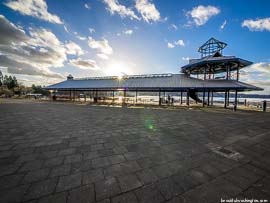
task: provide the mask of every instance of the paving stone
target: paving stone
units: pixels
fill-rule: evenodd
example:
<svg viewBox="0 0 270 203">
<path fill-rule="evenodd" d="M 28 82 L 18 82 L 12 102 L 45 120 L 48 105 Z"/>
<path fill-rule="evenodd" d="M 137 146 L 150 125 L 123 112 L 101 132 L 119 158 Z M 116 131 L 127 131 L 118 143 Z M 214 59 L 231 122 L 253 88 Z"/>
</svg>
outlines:
<svg viewBox="0 0 270 203">
<path fill-rule="evenodd" d="M 56 167 L 51 169 L 50 176 L 51 177 L 64 176 L 69 174 L 71 169 L 71 166 L 68 164 L 59 166 Z"/>
<path fill-rule="evenodd" d="M 172 180 L 177 184 L 185 191 L 187 191 L 193 188 L 194 188 L 199 185 L 199 183 L 195 181 L 192 177 L 183 172 L 180 172 L 172 176 Z"/>
<path fill-rule="evenodd" d="M 102 200 L 95 203 L 110 203 L 111 202 L 110 199 L 106 199 Z"/>
<path fill-rule="evenodd" d="M 164 178 L 168 177 L 172 175 L 172 172 L 171 172 L 169 167 L 166 165 L 158 165 L 160 166 L 156 166 L 152 168 L 152 169 L 159 178 Z"/>
<path fill-rule="evenodd" d="M 149 168 L 155 166 L 155 164 L 150 160 L 152 159 L 147 158 L 143 158 L 138 160 L 137 161 L 141 168 Z"/>
<path fill-rule="evenodd" d="M 41 198 L 38 201 L 38 203 L 66 203 L 67 199 L 67 193 L 65 192 L 60 192 L 62 193 L 57 193 L 52 195 Z"/>
<path fill-rule="evenodd" d="M 144 185 L 155 182 L 156 181 L 159 179 L 157 175 L 155 175 L 154 171 L 151 169 L 145 169 L 140 171 L 139 171 L 136 173 L 139 178 L 140 182 L 144 184 L 142 185 Z"/>
<path fill-rule="evenodd" d="M 113 164 L 121 163 L 122 162 L 126 161 L 123 155 L 115 155 L 108 157 L 110 162 Z"/>
<path fill-rule="evenodd" d="M 110 165 L 110 163 L 107 157 L 102 157 L 104 158 L 100 158 L 94 159 L 92 161 L 92 166 L 93 168 L 97 168 L 104 167 Z"/>
<path fill-rule="evenodd" d="M 61 157 L 56 157 L 48 159 L 44 162 L 44 167 L 54 167 L 62 164 L 64 159 L 64 157 L 60 156 Z"/>
<path fill-rule="evenodd" d="M 99 153 L 97 151 L 94 151 L 90 152 L 85 152 L 83 155 L 83 159 L 86 160 L 91 159 L 89 160 L 94 159 L 99 157 Z"/>
<path fill-rule="evenodd" d="M 40 197 L 52 194 L 55 190 L 55 188 L 57 183 L 57 179 L 48 179 L 46 180 L 32 184 L 28 191 L 28 193 L 23 197 L 24 201 L 40 198 Z"/>
<path fill-rule="evenodd" d="M 144 186 L 136 190 L 135 189 L 135 193 L 139 202 L 144 203 L 156 203 L 163 202 L 165 200 L 159 191 L 154 184 L 149 184 L 151 185 Z"/>
<path fill-rule="evenodd" d="M 135 194 L 132 192 L 127 192 L 129 193 L 124 193 L 119 195 L 112 198 L 112 203 L 137 203 L 138 201 Z"/>
<path fill-rule="evenodd" d="M 147 108 L 141 109 L 100 107 L 88 105 L 76 105 L 63 103 L 41 102 L 35 102 L 27 100 L 13 100 L 1 99 L 0 111 L 4 116 L 0 117 L 0 132 L 1 136 L 0 153 L 0 202 L 22 202 L 23 196 L 32 195 L 28 202 L 46 201 L 51 202 L 66 201 L 68 192 L 90 185 L 94 185 L 97 197 L 96 201 L 110 202 L 119 195 L 119 201 L 125 201 L 125 193 L 134 192 L 138 201 L 153 202 L 220 202 L 220 197 L 258 197 L 269 198 L 270 154 L 269 146 L 270 142 L 269 134 L 270 126 L 264 124 L 270 122 L 270 115 L 249 111 L 239 111 L 233 113 L 227 110 L 206 108 L 202 112 L 200 109 L 186 111 L 181 109 L 163 110 Z M 214 153 L 210 147 L 215 145 L 230 148 L 240 153 L 244 157 L 236 161 Z M 42 182 L 52 179 L 56 179 L 56 188 L 48 195 L 50 188 L 46 189 Z M 154 121 L 156 127 L 152 132 L 145 128 L 144 124 L 149 117 Z M 127 181 L 121 181 L 121 189 L 119 179 L 126 176 Z M 37 190 L 39 182 L 45 189 Z M 54 200 L 53 196 L 59 194 L 59 199 Z M 123 188 L 127 188 L 128 192 L 121 193 Z M 106 184 L 107 179 L 112 181 Z M 50 173 L 46 177 L 48 169 Z M 178 194 L 181 190 L 185 192 Z"/>
<path fill-rule="evenodd" d="M 23 197 L 24 193 L 25 194 L 29 187 L 29 185 L 22 185 L 20 186 L 11 188 L 3 190 L 0 191 L 0 202 L 3 203 L 20 202 L 22 201 Z"/>
<path fill-rule="evenodd" d="M 29 183 L 38 181 L 46 179 L 48 177 L 49 173 L 50 170 L 47 168 L 43 168 L 45 169 L 40 169 L 33 171 L 28 172 L 25 176 L 22 182 L 25 184 L 25 183 Z"/>
<path fill-rule="evenodd" d="M 193 179 L 197 182 L 202 184 L 210 181 L 211 179 L 211 177 L 205 173 L 201 171 L 200 171 L 197 169 L 193 169 L 189 171 L 188 174 L 193 177 Z"/>
<path fill-rule="evenodd" d="M 84 173 L 83 174 L 82 183 L 84 184 L 88 184 L 96 182 L 104 179 L 104 177 L 103 170 L 101 169 L 96 169 L 88 171 Z"/>
<path fill-rule="evenodd" d="M 99 201 L 104 199 L 109 198 L 118 194 L 121 192 L 120 188 L 115 178 L 108 178 L 110 179 L 103 180 L 95 183 L 96 201 Z"/>
<path fill-rule="evenodd" d="M 139 180 L 135 174 L 129 174 L 127 175 L 126 175 L 118 177 L 119 182 L 120 186 L 122 192 L 126 192 L 132 190 L 141 186 L 142 186 L 142 184 Z"/>
<path fill-rule="evenodd" d="M 91 203 L 95 201 L 95 197 L 94 186 L 92 185 L 86 185 L 88 186 L 83 186 L 81 187 L 70 191 L 69 194 L 68 198 L 67 203 Z"/>
<path fill-rule="evenodd" d="M 64 163 L 67 164 L 74 162 L 80 162 L 82 160 L 82 156 L 78 154 L 73 154 L 75 155 L 67 155 L 65 158 Z"/>
<path fill-rule="evenodd" d="M 19 170 L 21 172 L 27 171 L 40 169 L 44 161 L 42 160 L 33 160 L 35 161 L 25 162 Z"/>
<path fill-rule="evenodd" d="M 59 181 L 57 185 L 56 192 L 59 192 L 71 189 L 77 187 L 81 185 L 81 181 L 82 177 L 81 173 L 76 173 L 78 174 L 73 174 L 66 176 L 64 176 L 60 177 Z"/>
<path fill-rule="evenodd" d="M 76 148 L 69 148 L 61 150 L 60 150 L 58 154 L 59 156 L 70 155 L 75 153 L 76 152 Z"/>
<path fill-rule="evenodd" d="M 25 174 L 20 173 L 22 174 L 17 174 L 11 175 L 0 177 L 0 189 L 3 189 L 17 186 L 21 181 L 23 178 Z"/>
<path fill-rule="evenodd" d="M 173 182 L 171 178 L 164 178 L 166 179 L 159 180 L 156 184 L 159 189 L 161 193 L 165 198 L 167 200 L 168 200 L 184 192 L 184 191 L 180 186 Z"/>
<path fill-rule="evenodd" d="M 91 151 L 103 150 L 104 148 L 103 144 L 95 144 L 97 145 L 93 145 L 89 146 L 91 147 Z"/>
</svg>

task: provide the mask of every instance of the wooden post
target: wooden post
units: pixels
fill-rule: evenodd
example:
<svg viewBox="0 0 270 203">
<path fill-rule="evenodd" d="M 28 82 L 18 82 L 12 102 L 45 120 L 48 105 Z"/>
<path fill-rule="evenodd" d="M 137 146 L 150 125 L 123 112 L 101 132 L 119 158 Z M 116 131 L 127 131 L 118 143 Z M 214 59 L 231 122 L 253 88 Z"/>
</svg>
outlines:
<svg viewBox="0 0 270 203">
<path fill-rule="evenodd" d="M 135 102 L 137 105 L 137 91 L 136 89 L 135 96 Z"/>
<path fill-rule="evenodd" d="M 211 92 L 211 106 L 213 106 L 213 89 Z"/>
<path fill-rule="evenodd" d="M 122 103 L 124 106 L 126 104 L 126 100 L 125 102 L 126 98 L 126 89 L 124 89 L 124 97 Z"/>
<path fill-rule="evenodd" d="M 224 101 L 224 108 L 227 108 L 227 90 L 225 90 Z"/>
<path fill-rule="evenodd" d="M 208 90 L 207 98 L 208 96 L 207 101 L 207 106 L 211 105 L 210 104 L 210 91 Z"/>
<path fill-rule="evenodd" d="M 161 93 L 159 88 L 159 106 L 161 106 Z"/>
<path fill-rule="evenodd" d="M 238 92 L 239 91 L 235 90 L 235 96 L 234 107 L 234 111 L 238 110 L 237 109 L 237 98 Z"/>
<path fill-rule="evenodd" d="M 237 69 L 237 76 L 236 80 L 239 81 L 239 66 Z"/>
<path fill-rule="evenodd" d="M 181 91 L 180 104 L 182 105 L 183 104 L 182 95 L 183 92 Z"/>
<path fill-rule="evenodd" d="M 189 108 L 189 90 L 187 90 L 186 95 L 186 103 Z"/>
<path fill-rule="evenodd" d="M 112 102 L 114 105 L 114 89 L 112 92 L 113 96 L 113 98 Z"/>
<path fill-rule="evenodd" d="M 71 90 L 70 88 L 70 94 L 69 96 L 70 98 L 69 97 L 70 101 L 72 101 L 72 97 Z"/>
<path fill-rule="evenodd" d="M 230 91 L 228 89 L 227 94 L 227 106 L 229 106 L 230 100 L 229 102 L 230 96 Z"/>
<path fill-rule="evenodd" d="M 205 90 L 203 90 L 203 99 L 202 103 L 203 103 L 202 105 L 204 108 L 205 104 Z"/>
</svg>

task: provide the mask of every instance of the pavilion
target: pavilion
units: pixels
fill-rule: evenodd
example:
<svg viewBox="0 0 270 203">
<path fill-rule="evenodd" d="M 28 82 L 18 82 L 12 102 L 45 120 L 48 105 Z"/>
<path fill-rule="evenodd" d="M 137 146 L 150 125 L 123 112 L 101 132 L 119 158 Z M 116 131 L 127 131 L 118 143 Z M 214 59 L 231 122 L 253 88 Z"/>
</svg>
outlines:
<svg viewBox="0 0 270 203">
<path fill-rule="evenodd" d="M 181 74 L 159 74 L 137 75 L 127 75 L 120 77 L 115 76 L 105 77 L 94 77 L 74 79 L 70 74 L 65 81 L 46 87 L 45 89 L 50 90 L 54 95 L 56 91 L 59 95 L 61 93 L 68 94 L 70 100 L 75 100 L 76 96 L 83 92 L 83 93 L 88 92 L 89 97 L 93 99 L 93 102 L 98 102 L 100 93 L 108 92 L 112 94 L 112 104 L 115 100 L 115 93 L 122 92 L 123 94 L 122 104 L 126 104 L 126 92 L 135 92 L 135 103 L 137 103 L 137 92 L 152 92 L 158 93 L 159 98 L 158 103 L 160 106 L 162 103 L 161 93 L 170 92 L 178 93 L 181 95 L 180 103 L 183 104 L 182 96 L 184 92 L 186 99 L 186 105 L 189 106 L 191 98 L 197 102 L 202 103 L 203 106 L 213 104 L 213 93 L 218 92 L 224 92 L 224 107 L 226 108 L 229 103 L 229 98 L 230 92 L 234 92 L 235 99 L 234 102 L 234 108 L 236 111 L 238 93 L 243 91 L 262 90 L 261 88 L 248 84 L 239 81 L 240 74 L 239 70 L 247 66 L 252 64 L 252 62 L 233 56 L 222 56 L 222 50 L 228 45 L 213 38 L 211 38 L 198 49 L 201 54 L 201 59 L 191 59 L 187 65 L 181 67 Z M 199 92 L 203 94 L 202 99 L 197 96 Z"/>
</svg>

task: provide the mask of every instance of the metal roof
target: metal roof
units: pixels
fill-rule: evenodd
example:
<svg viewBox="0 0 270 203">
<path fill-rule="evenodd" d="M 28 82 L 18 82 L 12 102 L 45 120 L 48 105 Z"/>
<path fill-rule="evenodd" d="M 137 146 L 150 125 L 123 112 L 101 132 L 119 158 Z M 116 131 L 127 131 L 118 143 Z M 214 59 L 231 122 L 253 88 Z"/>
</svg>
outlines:
<svg viewBox="0 0 270 203">
<path fill-rule="evenodd" d="M 200 74 L 207 73 L 205 74 L 212 73 L 217 73 L 226 72 L 226 68 L 229 67 L 231 71 L 237 70 L 238 67 L 240 69 L 244 67 L 252 64 L 253 63 L 249 61 L 244 59 L 238 58 L 234 56 L 217 56 L 219 57 L 213 56 L 209 56 L 199 59 L 191 59 L 188 64 L 182 67 L 181 68 L 181 72 L 185 73 L 194 74 Z"/>
<path fill-rule="evenodd" d="M 150 75 L 125 76 L 121 79 L 114 77 L 78 79 L 68 80 L 46 87 L 45 89 L 52 90 L 69 90 L 73 89 L 82 90 L 118 90 L 125 89 L 129 90 L 150 91 L 156 91 L 160 90 L 173 91 L 191 89 L 195 89 L 199 90 L 204 89 L 220 90 L 231 89 L 236 89 L 240 91 L 249 90 L 261 90 L 263 89 L 254 86 L 237 81 L 233 80 L 203 80 L 195 78 L 190 77 L 184 74 L 168 74 L 164 75 Z"/>
</svg>

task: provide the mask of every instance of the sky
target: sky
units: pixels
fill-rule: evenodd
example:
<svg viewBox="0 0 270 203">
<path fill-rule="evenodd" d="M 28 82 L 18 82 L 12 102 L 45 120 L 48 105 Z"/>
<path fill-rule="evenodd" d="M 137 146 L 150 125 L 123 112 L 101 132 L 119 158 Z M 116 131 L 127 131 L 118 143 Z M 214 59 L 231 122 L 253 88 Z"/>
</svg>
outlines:
<svg viewBox="0 0 270 203">
<path fill-rule="evenodd" d="M 65 80 L 67 75 L 71 74 L 75 77 L 117 76 L 123 74 L 177 73 L 192 58 L 201 58 L 197 48 L 210 38 L 213 37 L 228 44 L 222 54 L 227 55 L 234 55 L 254 62 L 252 66 L 242 69 L 240 79 L 241 81 L 256 85 L 265 89 L 261 94 L 270 94 L 270 0 L 264 0 L 237 0 L 216 1 L 210 0 L 186 0 L 181 1 L 175 0 L 57 0 L 0 0 L 0 70 L 5 74 L 13 74 L 25 85 L 37 84 L 46 85 Z"/>
</svg>

